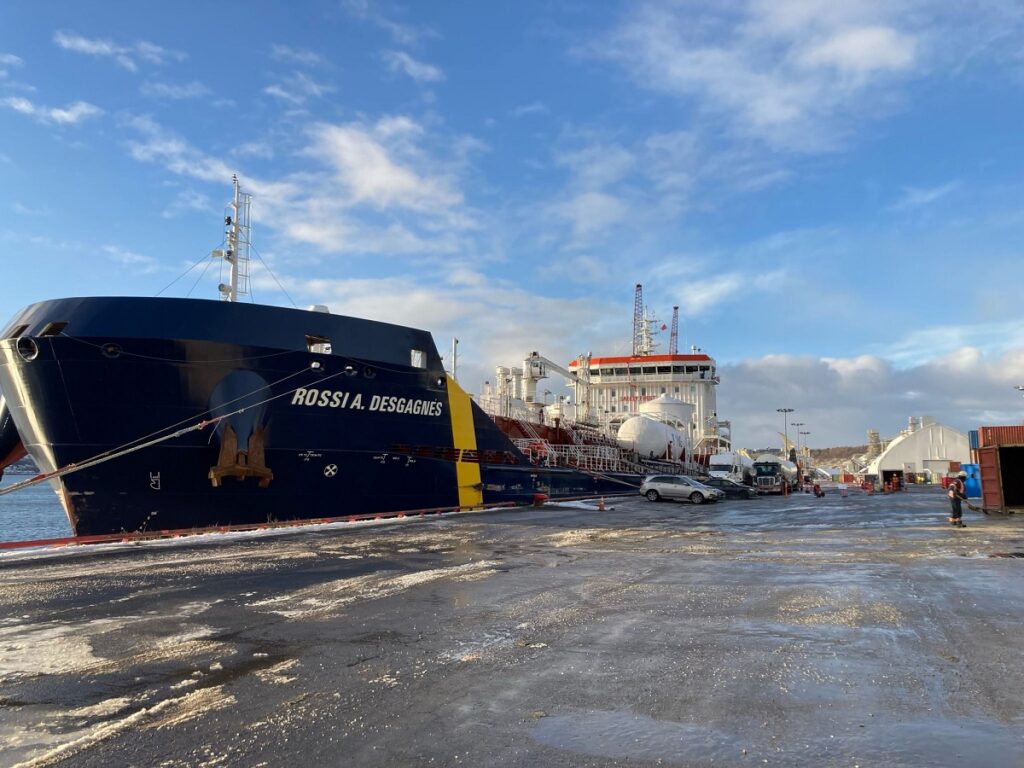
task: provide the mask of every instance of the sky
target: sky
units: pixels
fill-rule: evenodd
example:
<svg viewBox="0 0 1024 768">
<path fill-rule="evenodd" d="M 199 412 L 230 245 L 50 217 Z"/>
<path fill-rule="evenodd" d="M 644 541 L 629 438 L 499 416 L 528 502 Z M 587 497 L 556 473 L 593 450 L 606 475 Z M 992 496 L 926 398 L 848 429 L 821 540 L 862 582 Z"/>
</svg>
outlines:
<svg viewBox="0 0 1024 768">
<path fill-rule="evenodd" d="M 623 354 L 630 348 L 634 284 L 643 283 L 646 305 L 662 323 L 680 306 L 680 347 L 700 346 L 720 365 L 719 416 L 731 420 L 738 445 L 773 445 L 784 423 L 775 409 L 789 406 L 811 446 L 862 444 L 868 427 L 892 436 L 914 415 L 928 415 L 963 430 L 1024 419 L 1024 303 L 1020 299 L 1024 268 L 1024 6 L 1016 0 L 953 3 L 928 0 L 717 0 L 710 2 L 380 2 L 373 0 L 141 3 L 4 0 L 0 10 L 0 316 L 35 301 L 72 295 L 217 296 L 218 267 L 206 257 L 224 239 L 221 218 L 236 173 L 253 199 L 255 258 L 251 300 L 284 306 L 326 304 L 333 312 L 425 328 L 446 356 L 452 337 L 459 337 L 459 381 L 475 393 L 498 365 L 517 365 L 530 350 L 565 363 L 580 353 Z"/>
</svg>

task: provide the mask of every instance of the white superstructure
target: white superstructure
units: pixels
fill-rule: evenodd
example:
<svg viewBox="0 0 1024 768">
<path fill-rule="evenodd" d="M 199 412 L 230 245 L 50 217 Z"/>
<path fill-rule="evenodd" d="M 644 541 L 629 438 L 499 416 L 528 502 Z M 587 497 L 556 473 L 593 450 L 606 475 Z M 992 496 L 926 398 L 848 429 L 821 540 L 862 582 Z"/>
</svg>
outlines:
<svg viewBox="0 0 1024 768">
<path fill-rule="evenodd" d="M 718 422 L 716 388 L 719 382 L 715 360 L 702 351 L 694 347 L 689 354 L 642 355 L 577 359 L 569 364 L 569 369 L 575 373 L 586 373 L 588 409 L 595 421 L 613 432 L 626 420 L 642 412 L 641 406 L 667 395 L 692 407 L 692 414 L 688 428 L 693 449 L 699 453 L 714 453 L 729 448 L 728 422 Z M 584 395 L 573 380 L 568 383 L 576 393 L 574 400 L 579 401 Z"/>
</svg>

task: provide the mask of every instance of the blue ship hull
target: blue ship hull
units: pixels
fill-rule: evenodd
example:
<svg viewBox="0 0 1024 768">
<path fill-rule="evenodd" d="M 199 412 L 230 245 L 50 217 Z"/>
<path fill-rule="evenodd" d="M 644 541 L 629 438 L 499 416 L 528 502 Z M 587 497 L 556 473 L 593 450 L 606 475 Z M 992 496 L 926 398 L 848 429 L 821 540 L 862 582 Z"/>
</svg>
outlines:
<svg viewBox="0 0 1024 768">
<path fill-rule="evenodd" d="M 639 481 L 634 475 L 598 476 L 573 470 L 534 467 L 446 373 L 429 332 L 313 311 L 189 299 L 93 298 L 49 301 L 27 307 L 0 333 L 0 387 L 22 443 L 44 473 L 101 457 L 106 459 L 53 480 L 76 535 L 195 528 L 529 501 L 539 492 L 555 497 L 618 492 Z M 165 440 L 170 434 L 204 422 L 208 425 Z"/>
</svg>

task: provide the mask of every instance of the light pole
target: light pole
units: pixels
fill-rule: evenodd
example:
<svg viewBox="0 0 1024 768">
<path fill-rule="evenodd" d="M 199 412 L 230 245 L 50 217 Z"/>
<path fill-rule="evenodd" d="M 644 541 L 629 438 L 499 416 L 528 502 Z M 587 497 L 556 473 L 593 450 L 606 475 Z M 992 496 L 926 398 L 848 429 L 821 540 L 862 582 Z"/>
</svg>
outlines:
<svg viewBox="0 0 1024 768">
<path fill-rule="evenodd" d="M 785 442 L 783 448 L 783 457 L 788 458 L 787 450 L 788 440 L 788 414 L 793 412 L 794 408 L 778 408 L 776 412 L 782 413 L 784 421 L 784 436 Z"/>
<path fill-rule="evenodd" d="M 798 429 L 797 434 L 796 447 L 798 458 L 800 454 L 800 435 L 799 428 L 805 425 L 803 422 L 794 422 L 790 424 Z"/>
</svg>

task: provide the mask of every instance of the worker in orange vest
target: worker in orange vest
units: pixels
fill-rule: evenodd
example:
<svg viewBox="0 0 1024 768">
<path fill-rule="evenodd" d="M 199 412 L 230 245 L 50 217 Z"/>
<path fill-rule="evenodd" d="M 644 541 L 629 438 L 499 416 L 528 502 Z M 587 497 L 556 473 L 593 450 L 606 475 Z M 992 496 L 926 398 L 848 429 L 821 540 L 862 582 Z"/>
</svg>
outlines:
<svg viewBox="0 0 1024 768">
<path fill-rule="evenodd" d="M 965 471 L 961 471 L 958 475 L 950 484 L 949 489 L 947 494 L 951 501 L 951 515 L 948 519 L 953 526 L 960 527 L 966 527 L 962 520 L 962 500 L 966 500 L 965 485 L 965 480 L 967 476 Z"/>
</svg>

